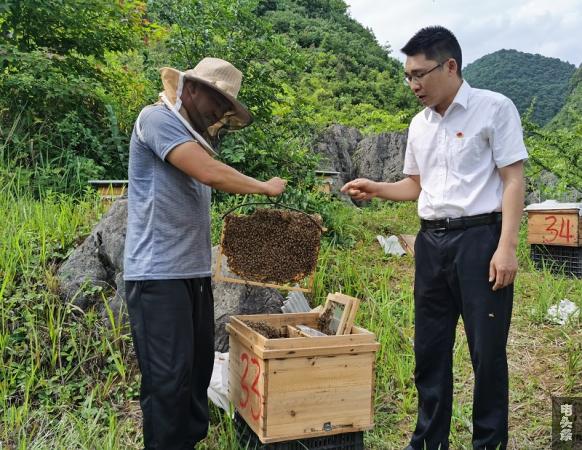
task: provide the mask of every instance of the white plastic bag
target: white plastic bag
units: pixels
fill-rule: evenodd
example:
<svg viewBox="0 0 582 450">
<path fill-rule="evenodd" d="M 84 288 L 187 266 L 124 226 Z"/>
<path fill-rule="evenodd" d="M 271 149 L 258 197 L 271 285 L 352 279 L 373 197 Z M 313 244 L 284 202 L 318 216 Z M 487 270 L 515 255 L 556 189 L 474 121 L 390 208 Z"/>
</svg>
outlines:
<svg viewBox="0 0 582 450">
<path fill-rule="evenodd" d="M 209 387 L 207 392 L 210 400 L 219 407 L 228 412 L 230 411 L 228 392 L 229 357 L 229 352 L 225 353 L 215 352 L 215 356 L 212 375 Z"/>
<path fill-rule="evenodd" d="M 401 256 L 405 254 L 406 252 L 402 247 L 399 241 L 397 236 L 393 235 L 387 238 L 378 234 L 377 239 L 386 254 L 396 255 Z"/>
</svg>

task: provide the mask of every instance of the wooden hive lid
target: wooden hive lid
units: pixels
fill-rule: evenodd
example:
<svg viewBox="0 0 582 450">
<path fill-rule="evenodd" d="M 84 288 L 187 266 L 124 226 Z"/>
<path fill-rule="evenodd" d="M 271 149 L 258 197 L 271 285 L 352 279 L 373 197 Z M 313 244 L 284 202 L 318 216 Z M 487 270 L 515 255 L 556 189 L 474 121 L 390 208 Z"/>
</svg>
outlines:
<svg viewBox="0 0 582 450">
<path fill-rule="evenodd" d="M 528 205 L 525 209 L 526 213 L 545 212 L 570 212 L 568 213 L 576 212 L 582 217 L 582 203 L 574 203 L 572 202 L 568 203 L 558 202 L 555 200 L 547 200 L 540 203 L 536 203 Z"/>
</svg>

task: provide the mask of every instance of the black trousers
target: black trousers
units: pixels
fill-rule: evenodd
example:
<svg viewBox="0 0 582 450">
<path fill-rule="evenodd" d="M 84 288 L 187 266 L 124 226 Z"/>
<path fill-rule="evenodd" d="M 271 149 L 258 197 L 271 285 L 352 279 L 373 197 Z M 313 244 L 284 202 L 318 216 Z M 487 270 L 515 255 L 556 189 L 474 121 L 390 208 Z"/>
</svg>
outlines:
<svg viewBox="0 0 582 450">
<path fill-rule="evenodd" d="M 415 277 L 415 382 L 418 393 L 418 411 L 417 424 L 410 445 L 416 450 L 449 450 L 448 441 L 452 411 L 453 378 L 452 371 L 453 347 L 458 319 L 462 315 L 475 377 L 473 404 L 473 449 L 506 449 L 508 437 L 508 373 L 506 347 L 513 304 L 513 284 L 497 291 L 490 290 L 493 284 L 488 281 L 490 261 L 497 247 L 501 229 L 501 223 L 471 227 L 464 230 L 442 231 L 423 230 L 418 234 L 415 245 L 416 272 Z"/>
<path fill-rule="evenodd" d="M 190 449 L 207 435 L 209 419 L 207 392 L 212 372 L 214 357 L 214 333 L 213 300 L 210 278 L 199 279 L 126 281 L 127 302 L 133 340 L 142 377 L 140 396 L 140 403 L 143 415 L 144 448 L 166 450 Z"/>
</svg>

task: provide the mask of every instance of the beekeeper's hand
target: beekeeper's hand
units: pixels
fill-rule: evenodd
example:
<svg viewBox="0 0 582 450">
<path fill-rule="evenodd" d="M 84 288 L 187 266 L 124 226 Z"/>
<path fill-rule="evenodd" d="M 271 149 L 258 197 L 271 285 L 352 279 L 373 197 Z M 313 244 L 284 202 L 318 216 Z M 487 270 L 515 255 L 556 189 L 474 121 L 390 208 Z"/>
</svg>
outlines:
<svg viewBox="0 0 582 450">
<path fill-rule="evenodd" d="M 270 196 L 277 196 L 281 194 L 285 189 L 287 181 L 278 177 L 274 177 L 264 183 L 265 189 L 264 194 Z"/>
</svg>

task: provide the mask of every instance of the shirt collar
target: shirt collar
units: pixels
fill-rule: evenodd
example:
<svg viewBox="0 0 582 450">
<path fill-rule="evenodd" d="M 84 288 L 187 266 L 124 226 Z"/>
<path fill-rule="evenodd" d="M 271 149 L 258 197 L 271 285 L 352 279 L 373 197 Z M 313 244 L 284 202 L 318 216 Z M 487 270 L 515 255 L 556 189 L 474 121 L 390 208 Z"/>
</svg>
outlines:
<svg viewBox="0 0 582 450">
<path fill-rule="evenodd" d="M 453 105 L 458 105 L 462 107 L 466 110 L 468 105 L 470 94 L 472 88 L 465 79 L 463 81 L 456 94 L 451 104 L 445 113 L 445 115 L 452 109 Z M 431 108 L 425 108 L 425 116 L 427 120 L 432 121 L 432 119 L 437 117 L 439 115 Z"/>
<path fill-rule="evenodd" d="M 463 80 L 463 82 L 460 87 L 452 103 L 453 104 L 457 104 L 461 106 L 465 109 L 467 109 L 471 88 L 467 81 Z"/>
</svg>

